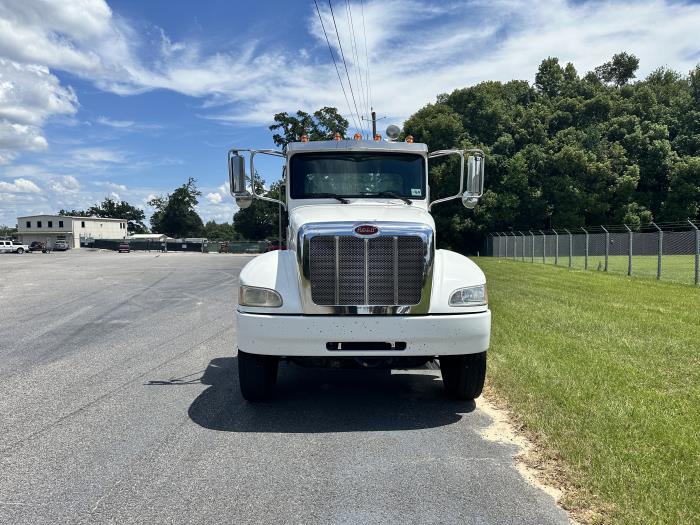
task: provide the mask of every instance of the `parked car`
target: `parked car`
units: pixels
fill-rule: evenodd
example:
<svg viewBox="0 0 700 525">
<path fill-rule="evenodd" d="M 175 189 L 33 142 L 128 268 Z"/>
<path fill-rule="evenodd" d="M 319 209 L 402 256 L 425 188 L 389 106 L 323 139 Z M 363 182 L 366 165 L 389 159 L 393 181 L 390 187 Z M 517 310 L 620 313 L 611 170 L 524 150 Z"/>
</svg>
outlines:
<svg viewBox="0 0 700 525">
<path fill-rule="evenodd" d="M 29 246 L 15 241 L 9 240 L 0 240 L 0 253 L 16 253 L 21 254 L 29 250 Z"/>
<path fill-rule="evenodd" d="M 53 248 L 56 251 L 65 251 L 69 249 L 69 247 L 67 241 L 62 239 L 59 239 L 55 241 Z"/>
<path fill-rule="evenodd" d="M 124 252 L 129 253 L 130 251 L 130 247 L 129 243 L 125 242 L 121 242 L 118 246 L 118 247 L 117 251 L 120 253 Z"/>
<path fill-rule="evenodd" d="M 40 241 L 32 241 L 27 249 L 31 252 L 41 251 L 43 253 L 47 253 L 48 249 L 45 243 Z"/>
</svg>

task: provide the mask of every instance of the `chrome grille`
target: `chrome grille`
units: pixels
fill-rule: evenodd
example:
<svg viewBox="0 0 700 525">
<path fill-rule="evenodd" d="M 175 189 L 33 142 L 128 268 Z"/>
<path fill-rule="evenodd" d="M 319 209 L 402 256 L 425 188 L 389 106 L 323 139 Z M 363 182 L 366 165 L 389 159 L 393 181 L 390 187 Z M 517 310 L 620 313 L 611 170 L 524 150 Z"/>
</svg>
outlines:
<svg viewBox="0 0 700 525">
<path fill-rule="evenodd" d="M 421 236 L 404 235 L 363 238 L 350 235 L 316 235 L 309 240 L 309 277 L 313 302 L 318 305 L 371 305 L 378 306 L 401 305 L 414 305 L 421 302 L 427 247 Z"/>
</svg>

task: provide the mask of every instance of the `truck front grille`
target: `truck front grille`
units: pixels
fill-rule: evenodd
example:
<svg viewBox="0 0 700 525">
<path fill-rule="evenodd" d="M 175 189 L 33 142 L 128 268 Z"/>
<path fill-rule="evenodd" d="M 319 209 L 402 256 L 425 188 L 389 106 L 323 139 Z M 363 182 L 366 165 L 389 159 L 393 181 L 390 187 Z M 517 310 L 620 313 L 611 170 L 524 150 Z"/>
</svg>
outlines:
<svg viewBox="0 0 700 525">
<path fill-rule="evenodd" d="M 405 235 L 395 236 L 381 236 L 373 238 L 361 238 L 349 235 L 336 236 L 320 235 L 310 238 L 309 265 L 312 301 L 316 304 L 328 306 L 351 305 L 371 305 L 378 306 L 415 305 L 421 302 L 425 267 L 427 246 L 420 236 Z"/>
</svg>

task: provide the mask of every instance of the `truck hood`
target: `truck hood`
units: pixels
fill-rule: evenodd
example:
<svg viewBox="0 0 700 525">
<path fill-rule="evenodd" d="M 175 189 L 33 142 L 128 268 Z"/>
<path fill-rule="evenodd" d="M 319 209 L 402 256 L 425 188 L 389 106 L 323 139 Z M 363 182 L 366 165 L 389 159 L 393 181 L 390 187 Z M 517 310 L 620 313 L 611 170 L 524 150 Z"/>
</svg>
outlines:
<svg viewBox="0 0 700 525">
<path fill-rule="evenodd" d="M 291 231 L 296 232 L 302 226 L 309 223 L 340 222 L 363 223 L 388 222 L 404 222 L 425 224 L 435 231 L 435 224 L 433 218 L 425 209 L 415 206 L 404 205 L 370 204 L 320 204 L 296 207 L 290 211 L 289 218 Z"/>
</svg>

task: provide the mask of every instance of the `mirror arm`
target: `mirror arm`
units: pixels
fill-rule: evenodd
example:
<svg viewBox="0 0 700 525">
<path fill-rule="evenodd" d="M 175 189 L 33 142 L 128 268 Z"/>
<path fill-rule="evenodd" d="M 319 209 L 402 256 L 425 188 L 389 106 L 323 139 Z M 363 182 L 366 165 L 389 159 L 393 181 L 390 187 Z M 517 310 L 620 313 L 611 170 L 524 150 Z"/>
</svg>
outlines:
<svg viewBox="0 0 700 525">
<path fill-rule="evenodd" d="M 254 172 L 254 156 L 259 153 L 264 154 L 281 157 L 285 157 L 284 153 L 274 150 L 250 150 L 250 159 L 251 181 L 251 193 L 253 197 L 264 201 L 271 202 L 279 204 L 287 211 L 286 203 L 281 200 L 267 197 L 255 193 L 255 189 L 252 183 L 252 179 Z"/>
<path fill-rule="evenodd" d="M 263 150 L 241 149 L 232 148 L 228 153 L 229 163 L 230 164 L 231 153 L 237 154 L 241 152 L 250 152 L 250 158 L 249 163 L 250 167 L 251 179 L 250 195 L 252 198 L 275 203 L 280 204 L 286 211 L 287 209 L 286 203 L 281 200 L 275 199 L 256 194 L 253 182 L 253 177 L 255 173 L 254 164 L 254 157 L 257 153 L 280 157 L 285 157 L 285 154 L 276 150 L 271 150 L 267 149 Z M 236 200 L 236 195 L 233 190 L 233 187 L 230 182 L 230 193 Z"/>
<path fill-rule="evenodd" d="M 462 197 L 464 182 L 464 150 L 453 149 L 451 150 L 439 150 L 429 153 L 428 158 L 435 158 L 455 154 L 460 156 L 460 185 L 459 192 L 455 195 L 435 200 L 428 204 L 428 210 L 430 211 L 433 205 L 452 200 Z"/>
</svg>

